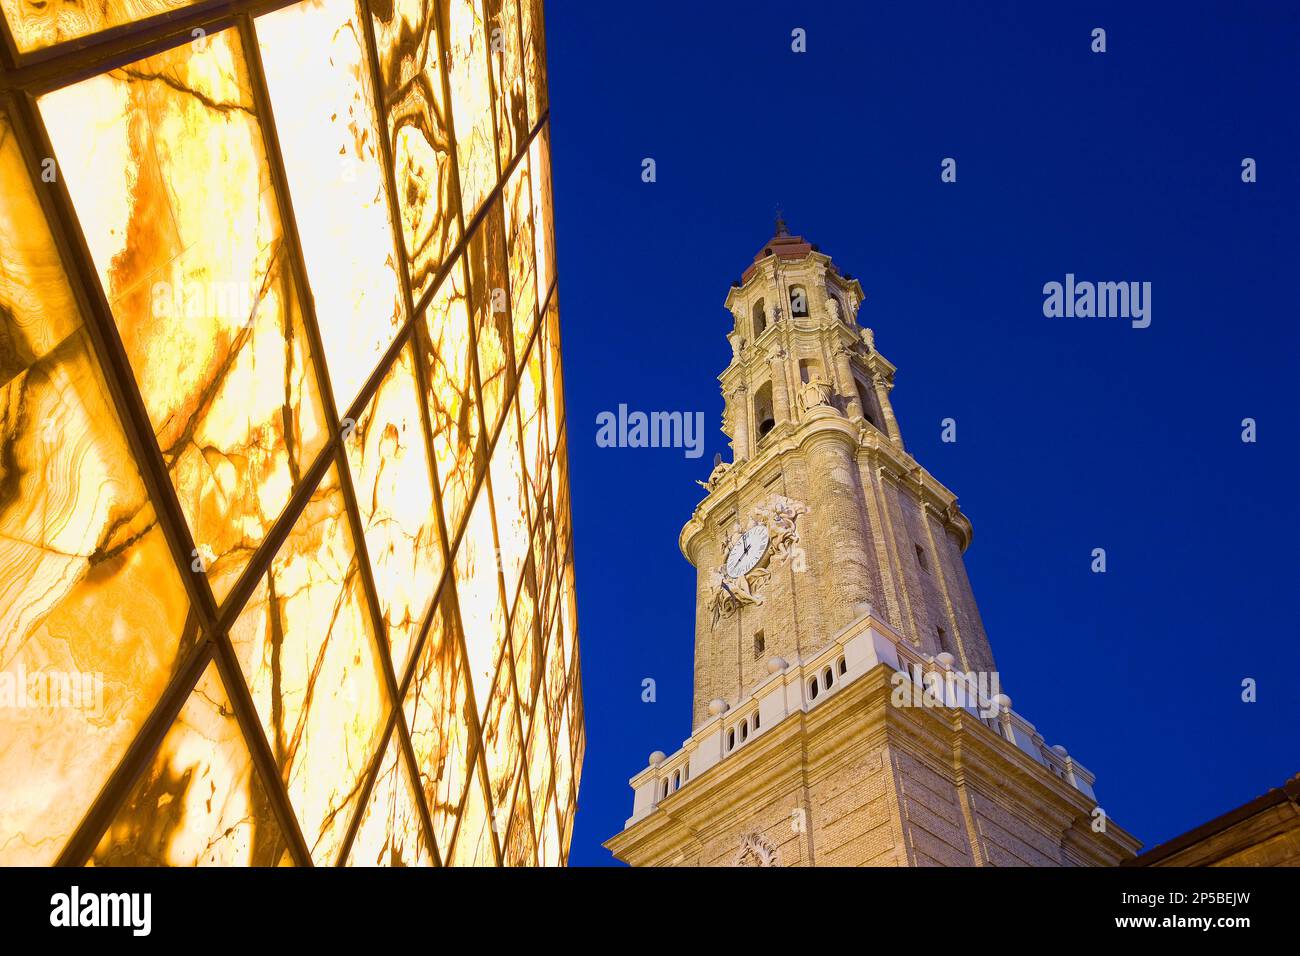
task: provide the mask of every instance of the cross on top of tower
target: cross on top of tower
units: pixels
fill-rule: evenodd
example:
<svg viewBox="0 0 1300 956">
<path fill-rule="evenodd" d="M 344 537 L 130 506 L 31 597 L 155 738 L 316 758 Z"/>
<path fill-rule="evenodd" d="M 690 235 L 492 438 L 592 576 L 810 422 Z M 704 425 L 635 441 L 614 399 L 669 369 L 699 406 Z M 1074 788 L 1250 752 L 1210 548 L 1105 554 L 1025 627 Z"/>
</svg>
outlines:
<svg viewBox="0 0 1300 956">
<path fill-rule="evenodd" d="M 776 208 L 776 215 L 774 236 L 779 237 L 786 237 L 790 235 L 787 225 L 784 219 L 781 207 L 779 204 Z"/>
</svg>

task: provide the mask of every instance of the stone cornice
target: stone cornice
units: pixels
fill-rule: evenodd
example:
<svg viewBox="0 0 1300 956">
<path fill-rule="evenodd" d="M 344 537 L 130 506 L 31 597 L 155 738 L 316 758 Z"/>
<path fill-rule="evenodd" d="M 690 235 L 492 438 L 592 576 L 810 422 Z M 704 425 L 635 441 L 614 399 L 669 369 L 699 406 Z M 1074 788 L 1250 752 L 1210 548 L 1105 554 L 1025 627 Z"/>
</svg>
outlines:
<svg viewBox="0 0 1300 956">
<path fill-rule="evenodd" d="M 792 714 L 657 803 L 653 809 L 603 844 L 621 859 L 653 849 L 653 857 L 661 862 L 699 846 L 698 833 L 713 831 L 720 812 L 731 806 L 762 806 L 795 789 L 821 781 L 858 755 L 888 742 L 897 746 L 955 785 L 964 786 L 1054 840 L 1060 837 L 1063 847 L 1096 863 L 1112 863 L 1136 852 L 1141 842 L 1109 819 L 1104 834 L 1090 829 L 1095 800 L 1050 772 L 1017 747 L 1011 746 L 970 712 L 960 707 L 895 707 L 891 703 L 895 670 L 882 662 L 835 692 L 817 707 Z M 696 730 L 695 739 L 710 733 L 721 718 L 713 718 Z M 1037 820 L 1017 810 L 1015 805 L 1027 803 L 1038 811 Z M 1010 783 L 1018 801 L 999 799 Z M 651 767 L 628 782 L 642 786 Z"/>
<path fill-rule="evenodd" d="M 960 510 L 956 495 L 918 464 L 912 456 L 888 440 L 886 436 L 862 420 L 855 421 L 832 413 L 826 413 L 798 422 L 782 422 L 764 437 L 759 452 L 751 458 L 731 466 L 699 504 L 679 535 L 679 547 L 686 558 L 694 564 L 690 549 L 694 538 L 706 530 L 716 513 L 734 504 L 738 493 L 752 482 L 760 485 L 788 454 L 797 452 L 819 433 L 830 430 L 843 435 L 855 443 L 860 462 L 879 471 L 928 508 L 947 526 L 951 526 L 959 535 L 963 551 L 968 547 L 973 536 L 972 524 Z"/>
</svg>

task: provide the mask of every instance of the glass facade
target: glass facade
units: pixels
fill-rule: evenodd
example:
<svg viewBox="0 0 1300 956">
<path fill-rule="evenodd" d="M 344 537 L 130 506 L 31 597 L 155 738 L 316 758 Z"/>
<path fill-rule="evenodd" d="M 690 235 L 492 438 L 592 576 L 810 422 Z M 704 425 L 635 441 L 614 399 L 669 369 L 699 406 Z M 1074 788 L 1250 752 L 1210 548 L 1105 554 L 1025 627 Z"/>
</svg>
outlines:
<svg viewBox="0 0 1300 956">
<path fill-rule="evenodd" d="M 0 0 L 0 350 L 3 446 L 0 456 L 0 865 L 558 865 L 566 862 L 584 746 L 560 350 L 541 0 L 310 0 L 267 2 Z"/>
</svg>

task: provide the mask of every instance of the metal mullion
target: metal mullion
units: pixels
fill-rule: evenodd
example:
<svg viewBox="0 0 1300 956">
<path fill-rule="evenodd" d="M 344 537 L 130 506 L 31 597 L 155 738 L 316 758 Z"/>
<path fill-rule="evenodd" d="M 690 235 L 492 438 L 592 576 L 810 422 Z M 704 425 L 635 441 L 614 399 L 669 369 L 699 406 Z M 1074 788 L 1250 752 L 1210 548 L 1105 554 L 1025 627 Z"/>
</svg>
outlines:
<svg viewBox="0 0 1300 956">
<path fill-rule="evenodd" d="M 14 70 L 20 56 L 15 39 L 12 33 L 6 17 L 0 12 L 0 77 Z"/>
<path fill-rule="evenodd" d="M 81 77 L 121 66 L 157 51 L 194 39 L 193 30 L 202 29 L 206 35 L 217 32 L 246 13 L 258 14 L 292 5 L 301 0 L 212 0 L 163 13 L 145 20 L 128 23 L 24 54 L 14 49 L 14 67 L 0 77 L 0 88 L 46 91 L 66 85 Z"/>
</svg>

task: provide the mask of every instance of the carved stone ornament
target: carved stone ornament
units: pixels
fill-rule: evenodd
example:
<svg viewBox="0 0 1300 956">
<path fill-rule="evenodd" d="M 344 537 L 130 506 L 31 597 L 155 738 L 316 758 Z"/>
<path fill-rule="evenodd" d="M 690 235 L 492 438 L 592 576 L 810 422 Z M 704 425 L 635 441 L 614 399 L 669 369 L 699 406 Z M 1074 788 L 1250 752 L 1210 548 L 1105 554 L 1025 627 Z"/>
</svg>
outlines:
<svg viewBox="0 0 1300 956">
<path fill-rule="evenodd" d="M 801 403 L 805 411 L 820 406 L 830 406 L 832 402 L 832 392 L 830 384 L 819 376 L 815 375 L 801 386 L 799 395 Z"/>
<path fill-rule="evenodd" d="M 756 516 L 767 524 L 770 537 L 769 549 L 772 561 L 783 562 L 789 559 L 801 539 L 797 527 L 797 521 L 800 516 L 809 513 L 808 507 L 802 503 L 779 494 L 774 494 L 769 500 L 755 509 Z"/>
<path fill-rule="evenodd" d="M 779 866 L 779 852 L 758 833 L 749 833 L 742 838 L 740 847 L 735 858 L 734 866 L 741 867 L 772 867 Z"/>
<path fill-rule="evenodd" d="M 839 323 L 842 319 L 842 313 L 839 301 L 832 295 L 828 295 L 826 302 L 826 310 L 829 320 L 833 323 Z"/>
<path fill-rule="evenodd" d="M 707 480 L 703 481 L 696 480 L 696 483 L 707 491 L 712 491 L 717 481 L 725 475 L 731 468 L 733 464 L 719 460 L 714 466 Z"/>
<path fill-rule="evenodd" d="M 771 565 L 787 563 L 798 554 L 800 537 L 797 524 L 799 517 L 810 512 L 806 505 L 780 494 L 775 494 L 754 508 L 754 517 L 747 529 L 735 528 L 724 541 L 724 555 L 731 550 L 735 540 L 760 526 L 766 531 L 764 549 L 761 559 L 748 570 L 733 576 L 727 572 L 727 561 L 709 572 L 708 590 L 714 626 L 723 617 L 729 618 L 742 607 L 764 604 L 761 589 L 771 577 Z M 796 563 L 795 570 L 802 570 Z"/>
</svg>

